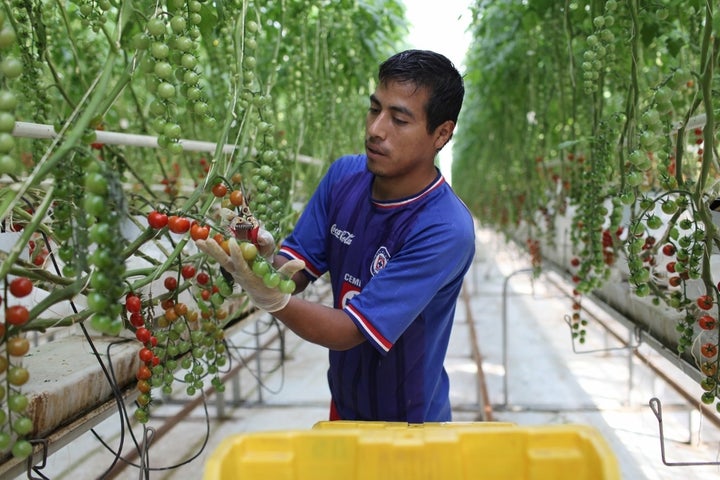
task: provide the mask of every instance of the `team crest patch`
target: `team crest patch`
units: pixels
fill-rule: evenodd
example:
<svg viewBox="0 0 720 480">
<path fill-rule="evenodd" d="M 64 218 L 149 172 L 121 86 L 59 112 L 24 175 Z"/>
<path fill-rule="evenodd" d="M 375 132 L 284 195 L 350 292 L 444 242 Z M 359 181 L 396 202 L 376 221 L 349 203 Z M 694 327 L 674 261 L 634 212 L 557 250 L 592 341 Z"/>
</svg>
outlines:
<svg viewBox="0 0 720 480">
<path fill-rule="evenodd" d="M 372 262 L 371 269 L 371 273 L 373 276 L 380 272 L 387 264 L 390 258 L 390 255 L 386 247 L 382 246 L 378 250 L 375 255 Z"/>
</svg>

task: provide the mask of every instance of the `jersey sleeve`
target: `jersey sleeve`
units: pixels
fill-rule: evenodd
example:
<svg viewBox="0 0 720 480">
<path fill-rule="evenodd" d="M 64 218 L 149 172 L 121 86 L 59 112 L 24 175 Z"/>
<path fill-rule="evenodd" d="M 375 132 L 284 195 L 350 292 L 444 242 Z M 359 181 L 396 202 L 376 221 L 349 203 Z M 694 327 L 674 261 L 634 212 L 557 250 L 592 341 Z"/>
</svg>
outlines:
<svg viewBox="0 0 720 480">
<path fill-rule="evenodd" d="M 462 280 L 470 266 L 475 252 L 474 229 L 471 220 L 457 223 L 437 223 L 411 235 L 401 250 L 387 262 L 387 266 L 372 278 L 359 294 L 353 297 L 345 307 L 345 311 L 354 321 L 360 330 L 382 355 L 387 353 L 400 336 L 416 318 L 422 314 L 432 315 L 436 310 L 439 316 L 454 307 Z M 432 301 L 432 308 L 427 308 Z"/>
<path fill-rule="evenodd" d="M 333 162 L 308 202 L 293 230 L 289 236 L 285 238 L 279 250 L 279 254 L 291 259 L 299 259 L 304 261 L 306 266 L 305 273 L 312 282 L 324 274 L 328 269 L 326 251 L 327 251 L 328 213 L 333 186 L 340 178 L 364 165 L 359 156 L 347 156 L 340 158 Z"/>
</svg>

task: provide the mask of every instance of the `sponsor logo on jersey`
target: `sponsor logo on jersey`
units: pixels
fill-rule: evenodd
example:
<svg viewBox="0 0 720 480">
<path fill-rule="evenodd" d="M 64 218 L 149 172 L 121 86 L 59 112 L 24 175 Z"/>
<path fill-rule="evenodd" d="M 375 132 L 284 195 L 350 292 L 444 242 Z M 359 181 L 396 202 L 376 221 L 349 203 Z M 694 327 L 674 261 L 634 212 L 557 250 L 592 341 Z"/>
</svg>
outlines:
<svg viewBox="0 0 720 480">
<path fill-rule="evenodd" d="M 336 224 L 332 224 L 330 233 L 335 237 L 342 243 L 349 246 L 352 242 L 355 236 L 354 234 L 348 231 L 338 228 Z"/>
<path fill-rule="evenodd" d="M 373 276 L 380 272 L 387 264 L 390 258 L 390 255 L 386 247 L 381 246 L 377 251 L 373 259 L 370 270 Z"/>
</svg>

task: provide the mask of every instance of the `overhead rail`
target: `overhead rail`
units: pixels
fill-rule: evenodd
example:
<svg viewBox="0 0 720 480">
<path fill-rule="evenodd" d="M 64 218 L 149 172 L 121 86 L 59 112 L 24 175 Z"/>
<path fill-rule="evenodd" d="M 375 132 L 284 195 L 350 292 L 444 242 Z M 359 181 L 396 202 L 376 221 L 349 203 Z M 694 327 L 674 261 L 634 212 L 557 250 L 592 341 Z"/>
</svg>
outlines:
<svg viewBox="0 0 720 480">
<path fill-rule="evenodd" d="M 117 145 L 150 148 L 159 148 L 157 136 L 99 130 L 95 130 L 96 136 L 96 142 L 108 145 Z M 22 138 L 45 139 L 55 139 L 58 135 L 53 125 L 41 124 L 26 122 L 16 122 L 13 132 L 13 136 Z M 184 151 L 193 152 L 206 152 L 211 153 L 216 151 L 217 143 L 213 142 L 187 139 L 181 139 L 177 142 L 182 146 Z M 295 157 L 298 162 L 313 165 L 322 165 L 322 160 L 299 154 Z M 224 144 L 222 148 L 223 153 L 232 154 L 237 148 L 236 144 Z"/>
</svg>

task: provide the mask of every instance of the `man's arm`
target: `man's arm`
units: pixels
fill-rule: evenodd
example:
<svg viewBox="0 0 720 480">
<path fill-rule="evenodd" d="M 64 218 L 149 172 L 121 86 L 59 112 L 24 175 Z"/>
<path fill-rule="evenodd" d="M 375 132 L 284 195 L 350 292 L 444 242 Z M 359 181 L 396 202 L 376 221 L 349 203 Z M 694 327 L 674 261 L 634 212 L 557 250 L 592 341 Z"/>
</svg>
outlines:
<svg viewBox="0 0 720 480">
<path fill-rule="evenodd" d="M 274 316 L 299 336 L 306 340 L 334 350 L 347 350 L 365 341 L 365 337 L 361 334 L 356 325 L 344 311 L 320 304 L 310 302 L 299 297 L 293 296 L 285 308 L 273 313 Z M 304 291 L 310 282 L 308 277 L 301 270 L 292 276 L 296 286 L 295 294 Z M 276 270 L 289 261 L 285 256 L 276 255 L 272 261 Z"/>
<path fill-rule="evenodd" d="M 333 350 L 343 351 L 356 346 L 366 340 L 352 320 L 344 311 L 320 304 L 311 302 L 294 295 L 284 308 L 271 314 L 278 319 L 301 338 Z"/>
</svg>

